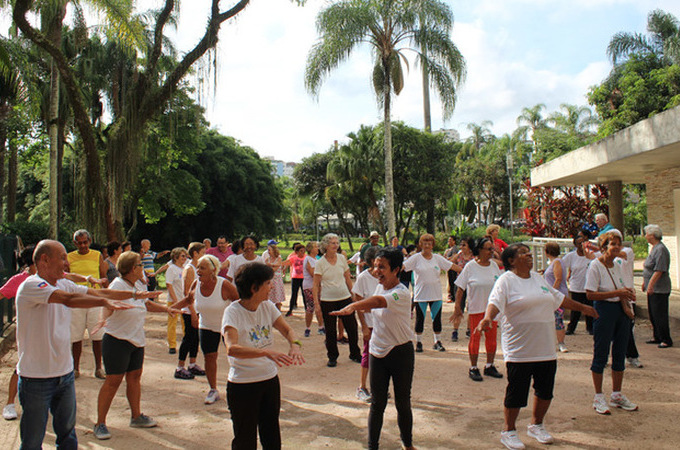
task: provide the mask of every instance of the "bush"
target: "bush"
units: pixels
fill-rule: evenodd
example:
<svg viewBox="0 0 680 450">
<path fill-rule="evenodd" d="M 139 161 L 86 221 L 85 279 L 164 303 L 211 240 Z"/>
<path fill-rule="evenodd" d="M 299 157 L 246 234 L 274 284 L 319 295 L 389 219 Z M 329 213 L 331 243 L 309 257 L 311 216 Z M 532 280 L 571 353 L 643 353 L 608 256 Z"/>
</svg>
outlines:
<svg viewBox="0 0 680 450">
<path fill-rule="evenodd" d="M 629 240 L 633 242 L 632 246 L 636 259 L 640 259 L 647 258 L 648 254 L 648 242 L 644 236 L 637 236 L 633 237 L 629 237 L 624 240 Z"/>
</svg>

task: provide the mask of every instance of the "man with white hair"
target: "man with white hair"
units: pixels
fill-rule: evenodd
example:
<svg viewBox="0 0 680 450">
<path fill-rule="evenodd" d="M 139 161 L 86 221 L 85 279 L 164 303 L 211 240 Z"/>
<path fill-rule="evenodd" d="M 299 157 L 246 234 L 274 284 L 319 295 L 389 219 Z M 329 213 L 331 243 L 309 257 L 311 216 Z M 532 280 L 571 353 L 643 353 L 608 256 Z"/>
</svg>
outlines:
<svg viewBox="0 0 680 450">
<path fill-rule="evenodd" d="M 19 398 L 23 411 L 20 423 L 21 448 L 32 449 L 41 448 L 48 420 L 48 412 L 52 413 L 57 448 L 76 450 L 78 445 L 75 431 L 76 401 L 74 382 L 74 365 L 71 356 L 70 321 L 72 308 L 86 309 L 96 307 L 104 307 L 111 310 L 128 309 L 130 305 L 112 300 L 122 300 L 137 295 L 128 291 L 96 290 L 74 284 L 64 278 L 64 271 L 67 261 L 67 251 L 59 241 L 43 240 L 38 243 L 33 256 L 38 273 L 28 277 L 19 288 L 16 297 L 17 344 L 19 360 L 17 365 Z"/>
<path fill-rule="evenodd" d="M 595 217 L 595 221 L 599 229 L 598 236 L 602 235 L 614 229 L 614 228 L 609 222 L 607 215 L 603 213 L 598 213 Z"/>
</svg>

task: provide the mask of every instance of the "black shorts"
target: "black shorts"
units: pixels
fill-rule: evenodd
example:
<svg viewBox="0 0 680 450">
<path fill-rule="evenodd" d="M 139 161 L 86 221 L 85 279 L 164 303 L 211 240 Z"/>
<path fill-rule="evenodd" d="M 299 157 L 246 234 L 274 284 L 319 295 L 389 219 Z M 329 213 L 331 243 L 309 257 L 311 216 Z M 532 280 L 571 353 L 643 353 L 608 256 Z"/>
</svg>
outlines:
<svg viewBox="0 0 680 450">
<path fill-rule="evenodd" d="M 557 363 L 555 359 L 550 361 L 530 362 L 506 362 L 506 368 L 508 381 L 504 403 L 505 408 L 519 408 L 527 406 L 527 401 L 532 377 L 533 380 L 534 395 L 540 399 L 545 400 L 551 400 L 553 397 L 553 392 Z"/>
<path fill-rule="evenodd" d="M 223 339 L 220 333 L 205 329 L 199 329 L 199 338 L 201 350 L 204 355 L 218 352 L 219 344 Z"/>
<path fill-rule="evenodd" d="M 128 341 L 120 339 L 108 334 L 104 334 L 102 341 L 102 356 L 105 368 L 106 375 L 119 375 L 141 369 L 143 367 L 144 353 L 144 347 L 137 347 Z"/>
</svg>

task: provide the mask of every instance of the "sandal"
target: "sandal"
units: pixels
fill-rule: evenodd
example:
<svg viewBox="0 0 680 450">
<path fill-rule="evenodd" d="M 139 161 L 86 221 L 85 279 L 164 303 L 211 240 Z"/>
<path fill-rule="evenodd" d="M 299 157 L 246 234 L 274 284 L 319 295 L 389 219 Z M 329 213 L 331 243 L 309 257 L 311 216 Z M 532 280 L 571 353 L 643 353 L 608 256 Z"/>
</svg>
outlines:
<svg viewBox="0 0 680 450">
<path fill-rule="evenodd" d="M 658 348 L 669 348 L 673 346 L 669 344 L 664 342 L 661 342 L 658 346 Z"/>
</svg>

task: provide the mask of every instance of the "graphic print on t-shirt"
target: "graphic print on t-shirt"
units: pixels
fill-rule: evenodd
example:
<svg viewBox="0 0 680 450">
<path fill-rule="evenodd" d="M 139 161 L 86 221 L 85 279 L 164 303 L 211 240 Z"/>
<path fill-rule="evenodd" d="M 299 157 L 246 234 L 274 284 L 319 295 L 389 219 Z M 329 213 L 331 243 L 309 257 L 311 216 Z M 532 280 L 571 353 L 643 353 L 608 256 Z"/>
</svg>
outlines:
<svg viewBox="0 0 680 450">
<path fill-rule="evenodd" d="M 256 348 L 261 348 L 269 344 L 271 340 L 270 336 L 271 334 L 271 326 L 264 326 L 256 325 L 250 329 L 248 333 L 250 338 L 251 344 Z"/>
</svg>

